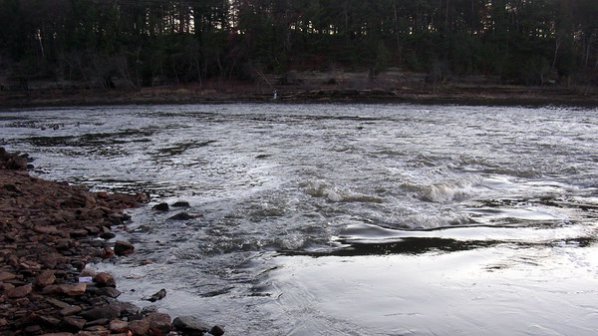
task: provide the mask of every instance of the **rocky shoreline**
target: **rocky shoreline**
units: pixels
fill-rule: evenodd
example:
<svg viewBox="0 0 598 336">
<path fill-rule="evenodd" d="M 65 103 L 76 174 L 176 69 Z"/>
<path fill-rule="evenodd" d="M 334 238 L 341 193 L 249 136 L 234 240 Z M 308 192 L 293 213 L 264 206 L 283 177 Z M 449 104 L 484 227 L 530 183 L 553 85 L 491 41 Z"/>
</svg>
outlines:
<svg viewBox="0 0 598 336">
<path fill-rule="evenodd" d="M 142 310 L 132 304 L 118 301 L 119 292 L 113 276 L 104 272 L 97 273 L 87 267 L 88 263 L 95 263 L 109 260 L 134 253 L 134 246 L 125 241 L 114 241 L 115 235 L 110 228 L 125 224 L 130 218 L 123 211 L 148 201 L 146 195 L 128 195 L 90 192 L 84 188 L 61 183 L 46 181 L 29 175 L 26 168 L 31 168 L 27 156 L 5 152 L 4 147 L 0 150 L 0 335 L 86 336 L 121 335 L 201 335 L 208 333 L 218 336 L 224 334 L 224 329 L 218 326 L 209 326 L 193 316 L 185 316 L 174 318 L 151 307 Z M 159 292 L 154 299 L 158 300 L 167 293 Z"/>
</svg>

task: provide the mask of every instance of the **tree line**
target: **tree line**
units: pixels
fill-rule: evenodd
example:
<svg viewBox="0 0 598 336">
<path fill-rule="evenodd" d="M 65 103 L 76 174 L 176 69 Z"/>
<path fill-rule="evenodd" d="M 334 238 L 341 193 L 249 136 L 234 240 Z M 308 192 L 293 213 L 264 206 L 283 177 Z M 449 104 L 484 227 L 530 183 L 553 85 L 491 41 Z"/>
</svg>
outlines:
<svg viewBox="0 0 598 336">
<path fill-rule="evenodd" d="M 112 88 L 117 78 L 133 88 L 167 83 L 202 82 L 209 79 L 256 80 L 256 73 L 284 74 L 294 70 L 326 70 L 334 67 L 350 70 L 368 70 L 373 76 L 390 67 L 397 67 L 405 71 L 424 72 L 437 77 L 469 75 L 484 75 L 496 77 L 502 82 L 530 85 L 581 83 L 598 85 L 598 1 L 594 0 L 176 0 L 0 0 L 0 76 L 21 81 L 35 80 L 76 81 Z"/>
</svg>

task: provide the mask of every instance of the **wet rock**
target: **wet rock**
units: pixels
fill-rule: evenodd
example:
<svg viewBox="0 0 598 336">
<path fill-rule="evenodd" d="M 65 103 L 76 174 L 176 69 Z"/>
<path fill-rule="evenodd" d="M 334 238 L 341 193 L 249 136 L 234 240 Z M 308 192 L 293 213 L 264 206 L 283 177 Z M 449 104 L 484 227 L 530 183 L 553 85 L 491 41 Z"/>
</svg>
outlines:
<svg viewBox="0 0 598 336">
<path fill-rule="evenodd" d="M 39 319 L 45 323 L 47 325 L 56 326 L 60 324 L 61 322 L 61 320 L 51 316 L 39 316 Z"/>
<path fill-rule="evenodd" d="M 160 313 L 152 313 L 147 316 L 147 318 L 150 322 L 150 328 L 149 332 L 151 335 L 160 336 L 168 334 L 172 330 L 171 323 L 171 319 L 168 314 Z"/>
<path fill-rule="evenodd" d="M 77 330 L 82 330 L 86 324 L 87 322 L 85 319 L 77 317 L 72 316 L 68 316 L 63 319 L 63 323 L 68 327 L 71 327 Z"/>
<path fill-rule="evenodd" d="M 106 325 L 108 324 L 110 320 L 105 318 L 101 318 L 103 319 L 93 320 L 95 321 L 90 321 L 85 324 L 86 330 L 89 330 L 88 327 L 100 325 Z"/>
<path fill-rule="evenodd" d="M 42 288 L 53 284 L 56 280 L 55 272 L 52 270 L 44 270 L 46 271 L 42 271 L 42 273 L 36 277 L 36 285 Z"/>
<path fill-rule="evenodd" d="M 217 325 L 211 328 L 209 333 L 215 336 L 220 336 L 224 335 L 225 331 L 223 330 L 225 329 L 220 326 Z"/>
<path fill-rule="evenodd" d="M 115 237 L 116 235 L 114 233 L 110 232 L 104 232 L 100 234 L 100 236 L 102 239 L 109 240 Z"/>
<path fill-rule="evenodd" d="M 75 297 L 76 296 L 81 296 L 85 294 L 87 288 L 87 284 L 83 283 L 73 284 L 51 285 L 46 287 L 42 290 L 42 294 L 59 295 L 63 295 Z"/>
<path fill-rule="evenodd" d="M 131 254 L 134 253 L 135 248 L 134 247 L 131 243 L 123 241 L 117 241 L 114 247 L 114 251 L 117 256 L 126 256 Z"/>
<path fill-rule="evenodd" d="M 194 335 L 202 335 L 207 332 L 211 330 L 211 327 L 207 324 L 199 319 L 193 316 L 183 316 L 174 318 L 173 325 L 177 330 L 187 334 Z"/>
<path fill-rule="evenodd" d="M 117 304 L 112 304 L 93 308 L 82 313 L 80 315 L 88 321 L 92 321 L 102 319 L 106 319 L 111 320 L 119 318 L 121 314 L 122 308 Z"/>
<path fill-rule="evenodd" d="M 15 279 L 16 277 L 16 275 L 12 273 L 3 271 L 1 272 L 0 273 L 0 282 L 2 281 L 6 281 Z"/>
<path fill-rule="evenodd" d="M 124 321 L 118 320 L 112 320 L 109 324 L 109 328 L 112 333 L 126 333 L 129 329 L 128 327 L 129 323 Z"/>
<path fill-rule="evenodd" d="M 153 206 L 152 209 L 158 211 L 166 212 L 169 211 L 169 205 L 166 203 L 160 203 L 158 204 Z"/>
<path fill-rule="evenodd" d="M 171 220 L 189 220 L 195 218 L 195 216 L 193 216 L 185 212 L 181 212 L 169 218 Z"/>
<path fill-rule="evenodd" d="M 148 298 L 144 299 L 145 300 L 152 302 L 155 302 L 162 299 L 166 296 L 167 293 L 165 289 L 162 289 L 160 290 Z"/>
<path fill-rule="evenodd" d="M 96 274 L 93 280 L 96 284 L 97 286 L 102 287 L 115 287 L 116 285 L 115 281 L 112 275 L 108 273 L 104 272 L 103 272 Z"/>
<path fill-rule="evenodd" d="M 34 231 L 37 233 L 44 234 L 57 234 L 59 233 L 58 228 L 54 226 L 49 226 L 39 225 L 34 227 Z"/>
<path fill-rule="evenodd" d="M 190 207 L 190 206 L 189 202 L 180 200 L 172 204 L 172 207 L 179 208 L 186 208 Z"/>
<path fill-rule="evenodd" d="M 129 324 L 129 329 L 133 334 L 134 335 L 141 335 L 139 336 L 147 335 L 149 331 L 150 327 L 150 322 L 147 318 L 142 320 L 138 320 L 132 321 Z"/>
<path fill-rule="evenodd" d="M 42 329 L 39 325 L 32 325 L 24 328 L 25 333 L 28 335 L 34 335 L 40 333 Z"/>
<path fill-rule="evenodd" d="M 74 306 L 63 307 L 65 308 L 61 309 L 59 313 L 63 316 L 69 316 L 77 314 L 81 312 L 82 310 L 82 308 L 78 306 L 72 305 Z"/>
<path fill-rule="evenodd" d="M 56 307 L 62 309 L 70 307 L 71 305 L 65 302 L 52 298 L 46 297 L 48 298 L 45 298 L 46 301 Z"/>
<path fill-rule="evenodd" d="M 31 284 L 27 284 L 27 285 L 16 287 L 11 289 L 7 291 L 7 297 L 12 298 L 22 298 L 30 294 L 31 293 L 33 288 Z"/>
</svg>

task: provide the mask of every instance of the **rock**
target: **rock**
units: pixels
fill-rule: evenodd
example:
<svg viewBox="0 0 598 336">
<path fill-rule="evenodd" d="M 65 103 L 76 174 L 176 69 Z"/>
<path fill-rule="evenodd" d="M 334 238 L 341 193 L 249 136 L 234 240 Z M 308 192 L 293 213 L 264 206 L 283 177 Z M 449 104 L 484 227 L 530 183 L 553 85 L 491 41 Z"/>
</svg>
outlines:
<svg viewBox="0 0 598 336">
<path fill-rule="evenodd" d="M 56 277 L 54 271 L 52 270 L 44 270 L 46 271 L 42 271 L 42 273 L 36 277 L 36 285 L 43 288 L 44 287 L 51 285 L 56 281 Z"/>
<path fill-rule="evenodd" d="M 225 334 L 224 328 L 221 327 L 217 325 L 211 328 L 209 333 L 215 336 L 221 336 Z"/>
<path fill-rule="evenodd" d="M 123 241 L 118 241 L 115 243 L 114 250 L 115 254 L 119 256 L 126 256 L 131 254 L 134 253 L 134 247 L 131 243 Z"/>
<path fill-rule="evenodd" d="M 85 294 L 87 288 L 87 284 L 83 283 L 73 284 L 51 285 L 47 286 L 42 290 L 43 295 L 44 294 L 57 295 L 61 294 L 74 297 L 77 296 L 81 296 Z"/>
<path fill-rule="evenodd" d="M 182 316 L 174 319 L 173 324 L 176 330 L 180 331 L 184 333 L 203 335 L 203 333 L 207 332 L 212 328 L 204 322 L 193 316 Z"/>
<path fill-rule="evenodd" d="M 165 289 L 161 289 L 150 297 L 146 299 L 143 299 L 152 302 L 154 302 L 162 299 L 165 297 L 167 293 Z"/>
<path fill-rule="evenodd" d="M 195 218 L 195 217 L 185 212 L 181 212 L 169 218 L 171 220 L 189 220 Z"/>
<path fill-rule="evenodd" d="M 16 275 L 12 273 L 3 271 L 1 272 L 0 273 L 0 282 L 5 281 L 12 280 L 16 278 Z"/>
<path fill-rule="evenodd" d="M 152 209 L 157 211 L 161 211 L 164 212 L 169 211 L 169 205 L 166 203 L 160 203 L 158 204 L 153 206 Z"/>
<path fill-rule="evenodd" d="M 100 234 L 100 236 L 102 239 L 109 240 L 115 237 L 116 235 L 114 233 L 110 232 L 104 232 Z"/>
<path fill-rule="evenodd" d="M 111 321 L 108 319 L 104 318 L 96 320 L 87 322 L 85 326 L 87 331 L 88 330 L 90 330 L 86 328 L 88 327 L 102 325 L 106 325 Z"/>
<path fill-rule="evenodd" d="M 35 335 L 41 332 L 42 328 L 38 325 L 32 325 L 24 328 L 25 334 L 28 335 Z"/>
<path fill-rule="evenodd" d="M 129 328 L 128 327 L 129 323 L 124 321 L 118 320 L 112 320 L 109 325 L 109 328 L 112 333 L 125 333 L 127 332 Z"/>
<path fill-rule="evenodd" d="M 39 316 L 39 319 L 47 324 L 47 325 L 56 326 L 60 324 L 61 320 L 51 316 Z"/>
<path fill-rule="evenodd" d="M 72 316 L 68 316 L 63 319 L 63 323 L 68 326 L 75 328 L 77 330 L 82 330 L 87 322 L 85 319 L 77 317 Z"/>
<path fill-rule="evenodd" d="M 167 335 L 172 329 L 170 316 L 168 314 L 160 313 L 152 313 L 147 316 L 147 318 L 150 322 L 150 327 L 149 333 L 154 336 L 160 336 Z"/>
<path fill-rule="evenodd" d="M 111 298 L 115 298 L 119 297 L 122 293 L 118 290 L 112 287 L 103 287 L 98 290 L 98 295 L 106 296 Z"/>
<path fill-rule="evenodd" d="M 146 319 L 142 319 L 144 320 L 139 320 L 131 321 L 129 324 L 129 329 L 133 334 L 134 335 L 138 335 L 143 336 L 148 334 L 150 327 L 150 321 Z"/>
<path fill-rule="evenodd" d="M 49 333 L 41 335 L 42 336 L 74 336 L 74 334 L 66 332 L 60 332 L 58 333 Z"/>
<path fill-rule="evenodd" d="M 96 275 L 93 280 L 95 282 L 97 286 L 102 287 L 114 287 L 116 286 L 115 281 L 112 275 L 108 273 L 105 272 L 101 272 L 97 274 Z"/>
<path fill-rule="evenodd" d="M 53 305 L 58 308 L 62 309 L 66 308 L 71 307 L 71 305 L 65 302 L 52 298 L 46 297 L 45 300 L 49 303 Z"/>
<path fill-rule="evenodd" d="M 82 310 L 82 308 L 78 306 L 76 306 L 72 305 L 74 306 L 69 306 L 62 309 L 61 309 L 59 313 L 63 316 L 69 316 L 77 314 L 81 312 Z"/>
<path fill-rule="evenodd" d="M 44 234 L 57 234 L 59 233 L 58 229 L 54 226 L 44 226 L 40 225 L 34 227 L 34 231 L 37 233 Z"/>
<path fill-rule="evenodd" d="M 172 203 L 172 207 L 182 208 L 186 208 L 190 207 L 190 206 L 189 202 L 185 201 L 178 201 L 173 204 Z"/>
<path fill-rule="evenodd" d="M 84 318 L 88 321 L 92 321 L 100 319 L 105 319 L 112 320 L 120 317 L 122 309 L 118 304 L 111 304 L 107 305 L 93 308 L 80 314 Z"/>
<path fill-rule="evenodd" d="M 31 293 L 33 288 L 31 284 L 27 284 L 27 285 L 16 287 L 11 289 L 7 291 L 7 296 L 10 298 L 22 298 L 30 294 Z"/>
</svg>

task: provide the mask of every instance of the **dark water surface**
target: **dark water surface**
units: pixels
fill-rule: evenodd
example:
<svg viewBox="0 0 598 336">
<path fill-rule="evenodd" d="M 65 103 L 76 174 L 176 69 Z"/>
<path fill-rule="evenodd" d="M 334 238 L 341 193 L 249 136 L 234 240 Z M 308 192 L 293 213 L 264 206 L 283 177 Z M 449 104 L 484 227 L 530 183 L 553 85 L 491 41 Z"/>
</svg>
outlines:
<svg viewBox="0 0 598 336">
<path fill-rule="evenodd" d="M 133 221 L 121 237 L 136 242 L 139 253 L 114 265 L 96 265 L 118 274 L 121 290 L 138 289 L 122 297 L 145 306 L 141 298 L 165 287 L 169 294 L 157 306 L 173 315 L 193 314 L 224 325 L 230 335 L 594 335 L 598 333 L 598 178 L 598 111 L 583 109 L 392 105 L 229 105 L 206 105 L 75 108 L 0 112 L 0 142 L 9 149 L 28 152 L 35 158 L 36 174 L 46 178 L 86 184 L 97 190 L 149 191 L 155 202 L 132 212 Z M 156 202 L 181 200 L 189 200 L 194 219 L 179 221 L 167 219 L 181 209 L 166 214 L 150 211 Z"/>
</svg>

